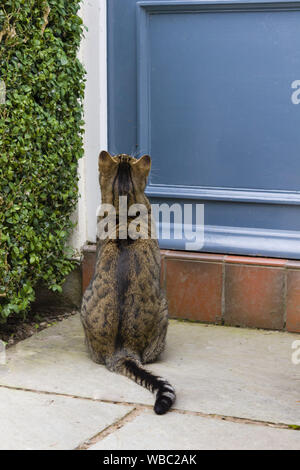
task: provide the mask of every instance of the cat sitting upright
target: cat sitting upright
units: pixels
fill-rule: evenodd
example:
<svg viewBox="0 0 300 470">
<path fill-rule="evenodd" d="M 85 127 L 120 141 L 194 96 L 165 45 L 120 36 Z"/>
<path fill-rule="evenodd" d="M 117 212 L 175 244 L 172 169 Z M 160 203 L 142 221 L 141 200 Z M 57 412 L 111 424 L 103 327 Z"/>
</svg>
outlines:
<svg viewBox="0 0 300 470">
<path fill-rule="evenodd" d="M 168 323 L 168 311 L 166 299 L 160 287 L 160 252 L 157 240 L 150 237 L 150 225 L 148 218 L 143 219 L 138 230 L 142 233 L 147 233 L 149 237 L 132 238 L 127 234 L 124 238 L 124 231 L 135 218 L 128 215 L 122 223 L 120 212 L 120 196 L 127 199 L 127 209 L 133 204 L 142 204 L 151 220 L 151 206 L 144 192 L 151 166 L 151 158 L 146 154 L 138 160 L 126 154 L 111 156 L 107 151 L 102 151 L 99 156 L 100 183 L 102 204 L 109 204 L 114 207 L 116 218 L 116 236 L 97 240 L 97 257 L 94 275 L 83 297 L 81 312 L 81 318 L 90 355 L 95 362 L 103 364 L 110 370 L 123 374 L 156 394 L 154 410 L 157 414 L 165 414 L 175 401 L 175 390 L 165 379 L 154 375 L 141 365 L 155 361 L 164 349 Z"/>
</svg>

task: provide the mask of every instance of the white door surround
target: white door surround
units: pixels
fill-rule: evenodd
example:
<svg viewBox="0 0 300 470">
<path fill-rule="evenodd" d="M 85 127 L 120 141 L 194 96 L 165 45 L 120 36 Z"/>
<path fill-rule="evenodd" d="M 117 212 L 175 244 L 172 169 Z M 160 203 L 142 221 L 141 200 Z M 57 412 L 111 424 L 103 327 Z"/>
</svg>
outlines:
<svg viewBox="0 0 300 470">
<path fill-rule="evenodd" d="M 84 139 L 84 158 L 79 161 L 79 191 L 80 195 L 77 210 L 73 218 L 78 222 L 70 241 L 73 247 L 79 251 L 86 242 L 96 242 L 96 211 L 100 201 L 100 193 L 98 179 L 98 159 L 99 151 L 107 148 L 107 22 L 106 0 L 84 0 L 80 12 L 83 21 L 88 30 L 84 32 L 84 38 L 80 49 L 79 56 L 87 72 L 84 105 L 85 132 Z"/>
</svg>

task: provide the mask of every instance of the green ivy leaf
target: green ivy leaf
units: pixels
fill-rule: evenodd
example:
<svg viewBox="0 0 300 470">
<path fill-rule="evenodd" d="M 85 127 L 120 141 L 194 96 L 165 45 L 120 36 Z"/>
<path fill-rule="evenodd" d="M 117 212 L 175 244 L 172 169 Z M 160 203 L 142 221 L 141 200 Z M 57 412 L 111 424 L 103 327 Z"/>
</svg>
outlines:
<svg viewBox="0 0 300 470">
<path fill-rule="evenodd" d="M 79 16 L 80 0 L 47 0 L 51 9 L 48 23 L 43 34 L 41 30 L 44 23 L 44 0 L 2 0 L 0 10 L 0 31 L 8 16 L 10 25 L 17 32 L 14 36 L 0 42 L 0 78 L 5 80 L 6 90 L 6 102 L 0 106 L 0 268 L 1 290 L 6 295 L 0 297 L 0 323 L 13 313 L 25 314 L 35 297 L 35 288 L 38 281 L 44 281 L 53 291 L 61 292 L 61 285 L 74 266 L 71 249 L 66 250 L 66 244 L 73 226 L 70 218 L 78 200 L 78 187 L 77 162 L 83 155 L 83 103 L 85 72 L 77 57 L 84 27 Z"/>
</svg>

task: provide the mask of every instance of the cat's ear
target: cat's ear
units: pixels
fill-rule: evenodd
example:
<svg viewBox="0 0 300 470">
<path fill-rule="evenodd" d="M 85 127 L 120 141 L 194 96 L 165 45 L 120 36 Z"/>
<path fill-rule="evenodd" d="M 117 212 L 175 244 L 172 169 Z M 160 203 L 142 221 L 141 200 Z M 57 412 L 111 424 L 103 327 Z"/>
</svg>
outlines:
<svg viewBox="0 0 300 470">
<path fill-rule="evenodd" d="M 144 173 L 146 177 L 149 173 L 151 168 L 151 157 L 148 155 L 143 155 L 143 156 L 139 158 L 135 164 L 135 167 L 139 169 L 138 170 Z"/>
<path fill-rule="evenodd" d="M 117 165 L 117 164 L 113 159 L 109 152 L 102 150 L 99 155 L 98 166 L 100 172 L 102 172 L 109 169 L 110 168 Z"/>
</svg>

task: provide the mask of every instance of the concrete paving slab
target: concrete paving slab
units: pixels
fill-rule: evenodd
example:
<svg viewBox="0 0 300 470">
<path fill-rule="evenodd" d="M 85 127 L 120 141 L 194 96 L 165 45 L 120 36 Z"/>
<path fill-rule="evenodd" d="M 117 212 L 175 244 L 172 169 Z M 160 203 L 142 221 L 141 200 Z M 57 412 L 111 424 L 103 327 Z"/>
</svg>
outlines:
<svg viewBox="0 0 300 470">
<path fill-rule="evenodd" d="M 55 450 L 63 449 L 68 450 L 73 449 L 130 412 L 132 408 L 128 406 L 101 403 L 90 400 L 80 399 L 15 390 L 0 388 L 0 414 L 1 418 L 0 435 L 0 450 Z"/>
<path fill-rule="evenodd" d="M 237 423 L 172 412 L 162 417 L 158 417 L 152 414 L 145 413 L 135 418 L 135 420 L 127 424 L 91 447 L 90 450 L 218 450 L 300 450 L 300 433 L 296 431 L 272 428 L 258 425 Z"/>
<path fill-rule="evenodd" d="M 292 342 L 300 339 L 300 335 L 281 332 L 263 331 L 171 321 L 168 336 L 167 349 L 159 362 L 148 366 L 152 371 L 169 379 L 176 389 L 178 398 L 175 406 L 180 409 L 281 423 L 300 425 L 300 365 L 292 364 Z M 83 340 L 83 333 L 79 318 L 75 316 L 39 333 L 7 351 L 7 365 L 0 370 L 0 384 L 8 385 L 115 401 L 149 404 L 153 404 L 154 398 L 148 391 L 138 386 L 126 378 L 109 372 L 103 367 L 92 362 L 87 355 Z"/>
</svg>

